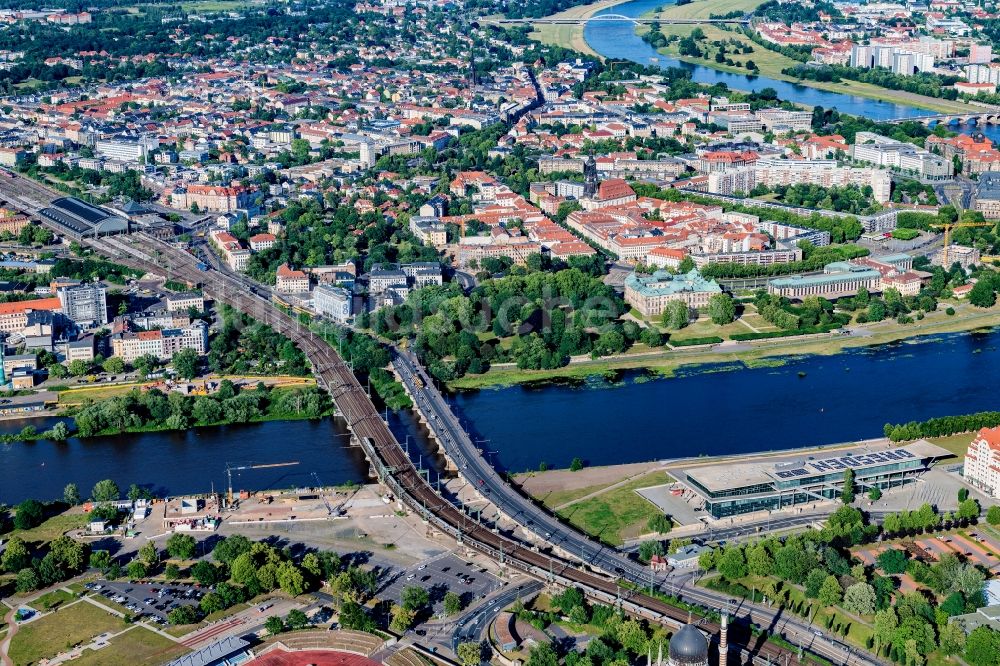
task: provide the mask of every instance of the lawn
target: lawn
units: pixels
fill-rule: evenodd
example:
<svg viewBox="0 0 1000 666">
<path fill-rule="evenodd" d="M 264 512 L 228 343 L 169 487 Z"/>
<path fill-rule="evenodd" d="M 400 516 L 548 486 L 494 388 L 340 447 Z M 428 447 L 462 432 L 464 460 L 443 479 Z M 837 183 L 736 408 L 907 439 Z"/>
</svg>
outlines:
<svg viewBox="0 0 1000 666">
<path fill-rule="evenodd" d="M 972 433 L 966 433 L 948 436 L 928 438 L 928 441 L 941 447 L 947 450 L 959 458 L 964 459 L 968 446 L 974 437 Z"/>
<path fill-rule="evenodd" d="M 42 610 L 53 610 L 75 599 L 74 595 L 61 589 L 57 589 L 43 595 L 31 603 L 32 607 Z"/>
<path fill-rule="evenodd" d="M 17 666 L 29 666 L 78 644 L 88 641 L 104 632 L 119 631 L 127 626 L 122 620 L 85 601 L 82 601 L 61 609 L 23 626 L 13 638 L 10 646 L 9 655 Z"/>
<path fill-rule="evenodd" d="M 569 489 L 552 491 L 539 498 L 547 508 L 551 508 L 563 505 L 605 488 L 611 484 L 596 484 L 586 487 Z"/>
<path fill-rule="evenodd" d="M 763 4 L 764 0 L 696 0 L 684 5 L 667 7 L 658 15 L 664 17 L 698 19 L 708 19 L 713 14 L 723 14 L 733 11 L 739 11 L 748 12 Z"/>
<path fill-rule="evenodd" d="M 105 664 L 121 664 L 150 665 L 161 664 L 174 659 L 189 651 L 189 649 L 139 625 L 113 639 L 107 647 L 97 651 L 88 650 L 78 659 L 71 662 L 76 666 L 99 666 Z"/>
<path fill-rule="evenodd" d="M 67 512 L 51 517 L 39 525 L 28 530 L 15 530 L 8 536 L 18 536 L 27 542 L 46 542 L 54 540 L 68 531 L 84 527 L 88 521 L 88 514 Z"/>
<path fill-rule="evenodd" d="M 557 513 L 573 525 L 587 533 L 611 545 L 621 545 L 630 532 L 638 532 L 644 529 L 645 523 L 652 517 L 660 514 L 659 508 L 634 491 L 641 488 L 666 484 L 672 481 L 672 477 L 661 471 L 656 471 L 645 475 L 594 497 L 574 503 Z"/>
</svg>

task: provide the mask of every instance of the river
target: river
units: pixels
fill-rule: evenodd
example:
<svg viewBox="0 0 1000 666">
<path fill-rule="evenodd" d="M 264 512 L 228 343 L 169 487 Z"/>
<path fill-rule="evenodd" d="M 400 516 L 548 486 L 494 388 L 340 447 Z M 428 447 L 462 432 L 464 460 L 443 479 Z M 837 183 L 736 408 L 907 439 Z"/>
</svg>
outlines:
<svg viewBox="0 0 1000 666">
<path fill-rule="evenodd" d="M 691 455 L 747 452 L 831 443 L 880 436 L 883 424 L 997 408 L 994 377 L 1000 375 L 1000 332 L 981 335 L 960 334 L 923 338 L 893 345 L 849 351 L 837 356 L 796 359 L 779 368 L 744 369 L 737 372 L 706 372 L 704 368 L 683 372 L 676 378 L 645 381 L 642 373 L 632 373 L 614 387 L 596 379 L 581 386 L 515 387 L 459 394 L 451 400 L 464 424 L 494 452 L 501 466 L 513 470 L 536 468 L 541 461 L 565 467 L 575 455 L 593 464 L 612 464 Z M 59 498 L 66 483 L 76 482 L 85 496 L 97 480 L 112 477 L 123 487 L 136 482 L 160 495 L 201 492 L 224 488 L 226 465 L 299 461 L 296 466 L 241 472 L 234 486 L 258 489 L 365 481 L 368 467 L 358 449 L 349 447 L 343 422 L 329 418 L 316 421 L 293 421 L 117 436 L 55 443 L 44 441 L 0 446 L 0 502 L 16 502 L 28 497 Z M 724 82 L 734 89 L 774 88 L 781 98 L 879 119 L 926 114 L 922 109 L 814 89 L 773 79 L 726 73 L 661 57 L 634 33 L 634 25 L 627 22 L 588 23 L 584 35 L 591 47 L 608 58 L 688 68 L 697 82 Z M 412 452 L 430 460 L 426 434 L 409 413 L 389 414 L 390 425 L 401 441 L 409 435 Z M 667 2 L 662 0 L 636 0 L 601 11 L 636 17 Z M 54 418 L 0 422 L 0 432 L 16 432 L 29 423 L 41 429 L 49 428 Z M 986 127 L 985 134 L 1000 139 L 999 127 Z"/>
<path fill-rule="evenodd" d="M 233 477 L 235 488 L 266 489 L 335 484 L 366 481 L 368 467 L 359 448 L 349 446 L 345 423 L 333 417 L 312 421 L 276 421 L 254 424 L 189 429 L 185 431 L 126 434 L 81 440 L 75 437 L 64 443 L 41 441 L 0 445 L 0 503 L 14 503 L 29 497 L 48 499 L 62 498 L 64 485 L 74 481 L 85 497 L 98 479 L 113 478 L 123 489 L 133 482 L 150 489 L 158 496 L 205 492 L 226 487 L 226 466 L 297 461 L 294 466 L 236 472 Z M 416 443 L 410 450 L 426 454 L 424 439 L 411 413 L 389 414 L 391 427 L 402 442 L 408 434 Z M 58 418 L 38 418 L 0 421 L 0 433 L 18 432 L 27 424 L 42 430 L 49 428 Z"/>
<path fill-rule="evenodd" d="M 543 460 L 551 466 L 566 467 L 576 455 L 594 466 L 691 456 L 741 453 L 830 444 L 882 436 L 884 424 L 1000 409 L 995 380 L 1000 374 L 1000 330 L 987 333 L 926 336 L 892 344 L 848 350 L 833 356 L 812 356 L 789 359 L 785 366 L 735 370 L 738 364 L 690 367 L 672 378 L 649 379 L 644 373 L 630 373 L 614 385 L 595 378 L 576 386 L 514 387 L 460 393 L 452 400 L 464 424 L 476 438 L 486 439 L 504 467 L 515 472 L 536 468 Z"/>
<path fill-rule="evenodd" d="M 766 88 L 773 88 L 781 99 L 812 106 L 835 108 L 841 112 L 880 120 L 927 115 L 932 112 L 917 107 L 817 89 L 764 76 L 753 76 L 724 72 L 701 65 L 683 62 L 660 54 L 635 33 L 635 24 L 628 21 L 594 22 L 586 23 L 583 36 L 592 49 L 609 60 L 626 60 L 646 65 L 666 67 L 680 67 L 690 71 L 694 81 L 707 84 L 725 83 L 734 90 L 757 91 Z M 659 7 L 674 4 L 669 0 L 634 0 L 599 10 L 595 15 L 615 14 L 636 18 Z M 989 126 L 981 130 L 994 141 L 1000 139 L 1000 127 Z M 963 132 L 974 131 L 975 125 L 960 127 Z"/>
</svg>

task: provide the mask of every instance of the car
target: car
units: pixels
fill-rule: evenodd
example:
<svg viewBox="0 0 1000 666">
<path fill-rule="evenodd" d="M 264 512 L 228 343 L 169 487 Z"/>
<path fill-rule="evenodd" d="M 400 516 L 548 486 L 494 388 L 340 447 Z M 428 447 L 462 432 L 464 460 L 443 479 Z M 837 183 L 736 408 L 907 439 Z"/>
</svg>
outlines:
<svg viewBox="0 0 1000 666">
<path fill-rule="evenodd" d="M 818 637 L 822 637 L 823 635 L 821 631 L 819 630 L 813 630 L 813 633 Z"/>
<path fill-rule="evenodd" d="M 415 578 L 415 574 L 409 574 L 406 578 L 407 581 L 412 580 Z"/>
<path fill-rule="evenodd" d="M 269 603 L 259 605 L 258 609 L 258 613 L 263 613 L 267 610 L 272 607 L 273 604 Z"/>
<path fill-rule="evenodd" d="M 431 579 L 431 576 L 429 575 L 425 575 L 420 578 L 420 580 L 421 582 L 425 582 Z"/>
<path fill-rule="evenodd" d="M 425 564 L 418 566 L 418 570 L 423 570 L 427 568 L 427 565 Z"/>
</svg>

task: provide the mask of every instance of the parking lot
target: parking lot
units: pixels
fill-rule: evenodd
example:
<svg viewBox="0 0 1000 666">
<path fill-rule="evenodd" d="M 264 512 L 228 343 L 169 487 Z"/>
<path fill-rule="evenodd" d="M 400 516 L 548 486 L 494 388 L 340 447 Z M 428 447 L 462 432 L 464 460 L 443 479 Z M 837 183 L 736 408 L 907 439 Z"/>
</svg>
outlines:
<svg viewBox="0 0 1000 666">
<path fill-rule="evenodd" d="M 167 616 L 170 611 L 182 605 L 198 605 L 204 592 L 194 585 L 182 584 L 166 584 L 100 580 L 86 586 L 108 599 L 126 607 L 136 615 L 160 624 L 167 624 Z"/>
<path fill-rule="evenodd" d="M 412 586 L 419 586 L 428 590 L 434 614 L 443 613 L 443 597 L 450 590 L 462 596 L 463 606 L 467 606 L 501 587 L 501 581 L 481 568 L 449 553 L 433 559 L 425 561 L 400 572 L 378 593 L 380 598 L 401 602 L 402 593 L 405 588 Z"/>
</svg>

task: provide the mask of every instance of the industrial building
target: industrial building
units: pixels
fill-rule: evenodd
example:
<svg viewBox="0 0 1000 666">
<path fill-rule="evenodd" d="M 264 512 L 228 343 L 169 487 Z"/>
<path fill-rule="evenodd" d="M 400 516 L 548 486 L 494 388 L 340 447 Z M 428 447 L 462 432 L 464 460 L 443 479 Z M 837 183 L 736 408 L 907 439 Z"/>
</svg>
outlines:
<svg viewBox="0 0 1000 666">
<path fill-rule="evenodd" d="M 874 449 L 859 448 L 850 452 L 825 457 L 819 454 L 784 460 L 724 465 L 708 465 L 684 469 L 685 484 L 703 500 L 705 511 L 715 518 L 720 518 L 759 511 L 769 511 L 838 498 L 843 490 L 845 471 L 854 470 L 857 492 L 865 492 L 874 487 L 883 490 L 912 483 L 937 461 L 951 456 L 950 452 L 925 440 L 919 440 L 904 446 Z"/>
<path fill-rule="evenodd" d="M 58 228 L 60 232 L 77 240 L 117 234 L 129 233 L 129 224 L 127 220 L 98 207 L 74 197 L 62 197 L 53 201 L 51 205 L 41 210 L 40 215 Z"/>
</svg>

